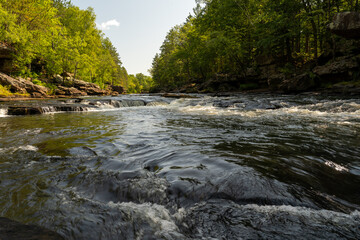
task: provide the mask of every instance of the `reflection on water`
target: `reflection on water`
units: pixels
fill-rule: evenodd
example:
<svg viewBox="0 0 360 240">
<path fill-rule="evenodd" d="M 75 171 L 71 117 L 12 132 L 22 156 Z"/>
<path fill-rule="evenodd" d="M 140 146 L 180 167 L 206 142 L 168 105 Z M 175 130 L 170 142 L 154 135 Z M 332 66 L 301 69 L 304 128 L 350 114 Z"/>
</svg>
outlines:
<svg viewBox="0 0 360 240">
<path fill-rule="evenodd" d="M 153 96 L 125 96 L 130 100 L 139 99 L 146 102 L 158 102 L 145 106 L 116 108 L 116 98 L 111 102 L 94 111 L 77 113 L 53 113 L 34 116 L 0 117 L 0 215 L 26 223 L 38 224 L 56 231 L 68 239 L 224 239 L 288 238 L 301 235 L 305 238 L 355 239 L 360 237 L 360 133 L 360 99 L 324 99 L 320 97 L 253 95 L 242 95 L 224 98 L 204 96 L 199 98 L 172 100 Z"/>
</svg>

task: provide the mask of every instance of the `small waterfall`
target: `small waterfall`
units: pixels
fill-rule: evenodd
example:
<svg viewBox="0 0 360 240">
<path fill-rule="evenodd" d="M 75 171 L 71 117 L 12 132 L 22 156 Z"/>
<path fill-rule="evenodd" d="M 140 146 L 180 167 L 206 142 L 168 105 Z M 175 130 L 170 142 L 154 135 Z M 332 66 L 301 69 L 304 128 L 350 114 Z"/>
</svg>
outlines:
<svg viewBox="0 0 360 240">
<path fill-rule="evenodd" d="M 5 108 L 0 108 L 0 117 L 6 117 L 7 115 L 8 110 Z"/>
<path fill-rule="evenodd" d="M 56 108 L 53 106 L 46 106 L 42 107 L 43 114 L 44 112 L 45 114 L 48 113 L 52 113 L 56 112 Z"/>
</svg>

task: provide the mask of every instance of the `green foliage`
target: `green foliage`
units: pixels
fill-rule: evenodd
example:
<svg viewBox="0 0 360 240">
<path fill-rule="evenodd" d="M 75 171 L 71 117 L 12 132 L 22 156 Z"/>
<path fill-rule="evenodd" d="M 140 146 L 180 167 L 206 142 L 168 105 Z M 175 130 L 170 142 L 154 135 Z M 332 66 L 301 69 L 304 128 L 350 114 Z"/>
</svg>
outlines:
<svg viewBox="0 0 360 240">
<path fill-rule="evenodd" d="M 153 82 L 152 78 L 141 73 L 134 75 L 129 75 L 128 87 L 127 92 L 130 93 L 140 93 L 149 92 L 153 86 Z"/>
<path fill-rule="evenodd" d="M 259 59 L 271 59 L 279 65 L 285 74 L 292 74 L 295 70 L 295 66 L 300 66 L 310 61 L 316 61 L 320 55 L 330 49 L 334 49 L 334 42 L 327 28 L 335 13 L 341 11 L 358 9 L 358 1 L 342 1 L 278 0 L 274 1 L 266 0 L 198 0 L 193 15 L 188 17 L 184 24 L 172 28 L 167 35 L 160 49 L 160 53 L 154 57 L 151 73 L 156 87 L 160 89 L 179 89 L 183 86 L 192 83 L 202 83 L 216 78 L 217 74 L 226 74 L 230 76 L 241 78 L 245 75 L 247 69 L 258 64 Z"/>
<path fill-rule="evenodd" d="M 0 96 L 4 97 L 8 97 L 12 95 L 14 95 L 10 92 L 9 88 L 10 89 L 9 87 L 0 85 Z"/>
<path fill-rule="evenodd" d="M 72 73 L 78 78 L 91 82 L 96 82 L 103 86 L 107 84 L 126 86 L 127 77 L 127 73 L 120 60 L 119 54 L 108 38 L 105 38 L 103 33 L 96 27 L 94 10 L 90 8 L 82 10 L 71 4 L 71 1 L 61 0 L 24 0 L 20 1 L 6 0 L 0 0 L 0 43 L 4 43 L 10 46 L 14 49 L 14 62 L 15 72 L 24 77 L 38 78 L 32 74 L 52 76 L 56 74 Z M 40 68 L 35 66 L 43 66 Z"/>
</svg>

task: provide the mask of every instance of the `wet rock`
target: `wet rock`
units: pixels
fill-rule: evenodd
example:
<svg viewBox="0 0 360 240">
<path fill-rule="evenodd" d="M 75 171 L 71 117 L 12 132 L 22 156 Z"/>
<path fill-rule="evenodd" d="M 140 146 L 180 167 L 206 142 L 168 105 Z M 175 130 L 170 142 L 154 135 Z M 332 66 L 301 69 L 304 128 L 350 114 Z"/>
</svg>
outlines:
<svg viewBox="0 0 360 240">
<path fill-rule="evenodd" d="M 161 106 L 168 105 L 168 103 L 167 102 L 159 101 L 153 101 L 155 102 L 150 102 L 145 105 L 148 106 Z"/>
<path fill-rule="evenodd" d="M 20 78 L 16 79 L 2 73 L 0 73 L 0 84 L 6 86 L 10 86 L 10 90 L 13 92 L 21 93 L 23 94 L 28 93 L 33 94 L 34 92 L 38 96 L 46 97 L 49 90 L 48 88 L 41 86 L 35 84 L 30 81 Z"/>
<path fill-rule="evenodd" d="M 358 12 L 343 12 L 341 13 L 337 13 L 334 17 L 333 21 L 329 26 L 330 31 L 335 34 L 346 38 L 353 39 L 360 39 L 360 13 Z"/>
<path fill-rule="evenodd" d="M 357 239 L 360 237 L 359 220 L 358 214 L 353 214 L 349 215 L 341 213 L 323 210 L 319 211 L 303 207 L 258 205 L 253 204 L 249 205 L 239 205 L 229 201 L 225 201 L 211 200 L 213 201 L 203 202 L 195 205 L 191 208 L 186 210 L 181 227 L 186 236 L 192 239 L 297 239 L 300 235 L 302 239 Z"/>
<path fill-rule="evenodd" d="M 43 109 L 41 107 L 25 106 L 9 106 L 8 109 L 8 115 L 31 115 L 40 114 L 44 113 Z"/>
<path fill-rule="evenodd" d="M 36 239 L 41 240 L 63 240 L 64 238 L 55 232 L 38 226 L 32 225 L 27 225 L 5 218 L 0 218 L 0 239 L 3 240 L 32 240 Z"/>
<path fill-rule="evenodd" d="M 167 94 L 163 94 L 162 97 L 173 98 L 179 98 L 177 99 L 182 98 L 197 98 L 197 97 L 190 95 L 184 94 L 180 94 L 166 93 Z"/>
</svg>

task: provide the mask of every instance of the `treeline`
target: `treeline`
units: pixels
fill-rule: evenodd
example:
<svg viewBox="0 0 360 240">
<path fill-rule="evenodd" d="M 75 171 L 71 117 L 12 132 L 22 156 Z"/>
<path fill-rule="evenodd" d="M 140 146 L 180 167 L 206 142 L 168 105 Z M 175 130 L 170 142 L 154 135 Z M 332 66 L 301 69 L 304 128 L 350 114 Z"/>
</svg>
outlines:
<svg viewBox="0 0 360 240">
<path fill-rule="evenodd" d="M 177 26 L 170 30 L 160 49 L 160 53 L 155 56 L 151 70 L 154 81 L 159 89 L 175 89 L 191 83 L 201 83 L 213 78 L 217 75 L 243 76 L 250 67 L 255 68 L 260 59 L 274 59 L 277 64 L 290 67 L 300 66 L 309 61 L 316 61 L 321 54 L 334 48 L 336 41 L 327 28 L 335 13 L 347 10 L 357 11 L 359 7 L 358 0 L 205 0 L 198 1 L 193 15 L 189 16 L 184 24 Z"/>
<path fill-rule="evenodd" d="M 96 17 L 92 8 L 82 10 L 72 4 L 71 1 L 63 0 L 23 0 L 19 1 L 11 0 L 0 0 L 0 43 L 11 48 L 13 52 L 13 66 L 12 75 L 17 74 L 22 76 L 35 77 L 41 76 L 50 78 L 56 74 L 65 75 L 65 73 L 72 73 L 75 78 L 82 79 L 86 81 L 93 82 L 103 86 L 107 84 L 127 86 L 127 82 L 129 77 L 126 70 L 122 65 L 118 52 L 111 42 L 97 27 L 95 21 Z"/>
</svg>

